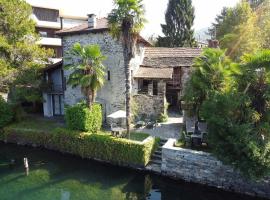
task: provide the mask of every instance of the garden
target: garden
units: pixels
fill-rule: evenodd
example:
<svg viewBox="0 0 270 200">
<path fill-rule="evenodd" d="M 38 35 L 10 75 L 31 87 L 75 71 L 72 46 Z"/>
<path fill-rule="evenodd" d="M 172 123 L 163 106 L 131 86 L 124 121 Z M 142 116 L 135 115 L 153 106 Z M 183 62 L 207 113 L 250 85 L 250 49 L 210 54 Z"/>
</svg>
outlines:
<svg viewBox="0 0 270 200">
<path fill-rule="evenodd" d="M 211 151 L 215 156 L 226 164 L 230 164 L 245 175 L 251 178 L 258 179 L 268 176 L 270 172 L 270 128 L 269 124 L 270 120 L 269 116 L 270 110 L 270 84 L 269 80 L 270 50 L 262 50 L 252 54 L 246 54 L 238 61 L 233 62 L 226 54 L 225 50 L 217 49 L 205 49 L 200 57 L 195 60 L 195 64 L 189 81 L 186 89 L 185 98 L 185 104 L 188 105 L 186 111 L 188 116 L 196 116 L 207 123 L 207 143 L 211 149 Z"/>
<path fill-rule="evenodd" d="M 27 116 L 22 120 L 11 123 L 14 119 L 14 113 L 11 105 L 0 99 L 0 105 L 1 109 L 0 114 L 0 121 L 1 129 L 0 140 L 6 142 L 45 148 L 75 155 L 85 158 L 95 159 L 118 165 L 142 167 L 148 163 L 156 145 L 156 139 L 144 133 L 138 133 L 130 132 L 130 139 L 113 137 L 110 132 L 108 132 L 101 130 L 102 120 L 101 108 L 100 105 L 94 104 L 90 110 L 83 102 L 66 109 L 66 125 L 60 121 L 34 116 Z"/>
</svg>

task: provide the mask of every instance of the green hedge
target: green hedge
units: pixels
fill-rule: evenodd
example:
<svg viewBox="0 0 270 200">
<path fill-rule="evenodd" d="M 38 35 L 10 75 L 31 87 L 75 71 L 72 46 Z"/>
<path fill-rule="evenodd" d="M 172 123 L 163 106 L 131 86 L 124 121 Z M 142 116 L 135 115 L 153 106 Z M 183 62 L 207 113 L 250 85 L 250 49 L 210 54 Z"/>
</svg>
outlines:
<svg viewBox="0 0 270 200">
<path fill-rule="evenodd" d="M 14 116 L 13 111 L 11 105 L 6 102 L 2 97 L 1 95 L 0 98 L 0 129 L 7 125 L 7 124 L 11 122 Z"/>
<path fill-rule="evenodd" d="M 78 103 L 78 104 L 66 108 L 65 113 L 65 119 L 68 128 L 73 130 L 88 131 L 94 133 L 95 133 L 100 130 L 100 129 L 102 125 L 102 112 L 101 105 L 97 104 L 93 104 L 90 110 L 85 103 Z"/>
<path fill-rule="evenodd" d="M 97 159 L 120 165 L 128 165 L 145 166 L 149 161 L 152 153 L 155 147 L 155 139 L 151 137 L 148 138 L 146 142 L 142 143 L 142 142 L 135 141 L 113 137 L 107 134 L 95 134 L 85 133 L 77 131 L 72 131 L 67 129 L 61 128 L 55 129 L 52 133 L 48 133 L 40 131 L 35 131 L 28 129 L 18 129 L 14 128 L 6 127 L 3 132 L 0 136 L 0 140 L 8 142 L 17 143 L 25 145 L 29 145 L 40 146 L 50 149 L 56 150 L 64 153 L 68 153 L 80 156 L 83 158 L 88 158 Z"/>
</svg>

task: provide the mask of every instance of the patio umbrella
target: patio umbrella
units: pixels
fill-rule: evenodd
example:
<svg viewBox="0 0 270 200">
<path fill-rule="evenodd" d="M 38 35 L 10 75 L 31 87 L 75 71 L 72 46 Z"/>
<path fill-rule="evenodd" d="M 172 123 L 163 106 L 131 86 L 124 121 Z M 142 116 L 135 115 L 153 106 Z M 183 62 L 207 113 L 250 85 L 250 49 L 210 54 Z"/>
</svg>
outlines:
<svg viewBox="0 0 270 200">
<path fill-rule="evenodd" d="M 118 119 L 122 118 L 126 118 L 126 112 L 122 110 L 118 110 L 120 111 L 117 111 L 107 116 L 109 118 Z"/>
</svg>

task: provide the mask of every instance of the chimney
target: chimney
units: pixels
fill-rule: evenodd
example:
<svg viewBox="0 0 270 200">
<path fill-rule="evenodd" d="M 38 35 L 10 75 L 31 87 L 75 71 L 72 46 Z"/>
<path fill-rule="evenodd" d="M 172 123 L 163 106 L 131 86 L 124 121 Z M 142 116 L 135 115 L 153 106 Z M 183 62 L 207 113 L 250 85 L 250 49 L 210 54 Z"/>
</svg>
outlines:
<svg viewBox="0 0 270 200">
<path fill-rule="evenodd" d="M 208 47 L 211 48 L 219 48 L 219 41 L 217 40 L 209 39 L 208 42 Z"/>
<path fill-rule="evenodd" d="M 96 15 L 94 14 L 88 14 L 88 28 L 95 28 L 96 26 L 97 20 L 96 19 Z"/>
</svg>

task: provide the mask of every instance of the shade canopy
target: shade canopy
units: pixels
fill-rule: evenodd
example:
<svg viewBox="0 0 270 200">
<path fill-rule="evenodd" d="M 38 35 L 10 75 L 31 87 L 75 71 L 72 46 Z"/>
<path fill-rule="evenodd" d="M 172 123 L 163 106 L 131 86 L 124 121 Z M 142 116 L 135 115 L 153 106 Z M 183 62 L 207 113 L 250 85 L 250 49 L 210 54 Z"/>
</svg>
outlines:
<svg viewBox="0 0 270 200">
<path fill-rule="evenodd" d="M 117 119 L 122 118 L 126 118 L 126 112 L 122 110 L 118 110 L 120 111 L 117 111 L 107 116 L 109 118 Z"/>
</svg>

